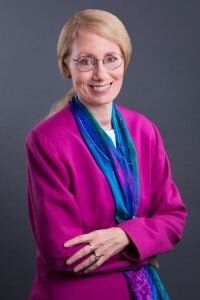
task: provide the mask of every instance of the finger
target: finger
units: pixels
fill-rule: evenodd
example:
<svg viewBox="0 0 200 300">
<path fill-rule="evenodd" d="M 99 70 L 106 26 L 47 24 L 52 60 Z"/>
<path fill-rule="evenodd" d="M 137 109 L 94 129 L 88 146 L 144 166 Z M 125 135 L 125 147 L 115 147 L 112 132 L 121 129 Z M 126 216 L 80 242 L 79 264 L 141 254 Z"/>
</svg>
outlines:
<svg viewBox="0 0 200 300">
<path fill-rule="evenodd" d="M 82 243 L 87 242 L 91 239 L 93 235 L 92 233 L 87 233 L 89 234 L 85 234 L 78 236 L 77 236 L 74 238 L 69 240 L 64 243 L 64 247 L 68 247 Z"/>
<path fill-rule="evenodd" d="M 101 265 L 113 255 L 114 255 L 113 252 L 113 246 L 108 248 L 107 247 L 106 245 L 105 247 L 101 248 L 101 249 L 100 253 L 98 249 L 98 255 L 101 255 L 98 261 L 95 262 L 85 270 L 84 270 L 83 274 L 84 272 L 85 274 L 90 272 L 94 270 Z"/>
<path fill-rule="evenodd" d="M 74 268 L 74 272 L 77 272 L 82 270 L 86 268 L 95 262 L 95 257 L 94 255 L 90 255 L 89 258 L 88 258 L 82 262 L 82 263 L 78 265 Z"/>
<path fill-rule="evenodd" d="M 104 256 L 102 255 L 99 259 L 99 260 L 95 262 L 89 267 L 85 270 L 84 271 L 83 273 L 86 274 L 91 272 L 103 264 L 105 261 L 106 260 Z"/>
<path fill-rule="evenodd" d="M 66 261 L 66 264 L 69 265 L 80 259 L 86 255 L 90 253 L 91 253 L 91 249 L 90 245 L 88 245 L 78 251 L 73 255 Z"/>
<path fill-rule="evenodd" d="M 159 264 L 156 258 L 157 257 L 153 257 L 149 258 L 149 264 L 153 265 L 154 267 L 158 269 L 159 268 Z"/>
<path fill-rule="evenodd" d="M 155 261 L 154 264 L 155 262 L 155 266 L 158 270 L 160 266 L 159 265 L 158 261 L 156 259 Z"/>
</svg>

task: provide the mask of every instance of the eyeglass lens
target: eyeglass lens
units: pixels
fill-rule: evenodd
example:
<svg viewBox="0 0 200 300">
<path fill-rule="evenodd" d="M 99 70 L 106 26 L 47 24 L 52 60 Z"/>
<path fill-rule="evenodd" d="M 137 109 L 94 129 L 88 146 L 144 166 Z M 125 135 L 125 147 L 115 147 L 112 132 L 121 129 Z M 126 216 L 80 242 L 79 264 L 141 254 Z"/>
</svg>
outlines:
<svg viewBox="0 0 200 300">
<path fill-rule="evenodd" d="M 83 56 L 77 59 L 78 66 L 81 71 L 88 71 L 94 68 L 98 61 L 102 59 L 97 59 L 93 56 Z M 103 60 L 104 66 L 108 69 L 113 69 L 117 68 L 121 65 L 122 61 L 122 56 L 119 54 L 113 54 L 111 55 L 106 55 Z"/>
</svg>

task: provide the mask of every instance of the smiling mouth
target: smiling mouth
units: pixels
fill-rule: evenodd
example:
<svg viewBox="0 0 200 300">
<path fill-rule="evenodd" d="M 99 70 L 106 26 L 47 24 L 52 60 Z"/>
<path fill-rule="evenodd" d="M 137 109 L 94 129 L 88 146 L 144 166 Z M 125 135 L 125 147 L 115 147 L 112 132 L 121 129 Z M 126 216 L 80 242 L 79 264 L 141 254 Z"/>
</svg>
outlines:
<svg viewBox="0 0 200 300">
<path fill-rule="evenodd" d="M 93 88 L 94 91 L 107 91 L 105 90 L 109 89 L 113 82 L 103 85 L 88 85 L 92 88 Z"/>
</svg>

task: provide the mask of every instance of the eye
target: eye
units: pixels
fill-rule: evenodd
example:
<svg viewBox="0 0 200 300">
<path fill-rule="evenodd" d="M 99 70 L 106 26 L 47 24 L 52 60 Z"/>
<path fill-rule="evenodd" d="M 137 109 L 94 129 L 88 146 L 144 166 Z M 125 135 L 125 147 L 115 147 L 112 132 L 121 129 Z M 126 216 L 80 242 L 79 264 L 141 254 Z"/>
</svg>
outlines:
<svg viewBox="0 0 200 300">
<path fill-rule="evenodd" d="M 82 65 L 86 65 L 87 66 L 93 64 L 94 62 L 93 58 L 89 57 L 83 57 L 79 59 L 79 63 Z"/>
<path fill-rule="evenodd" d="M 105 57 L 105 62 L 108 63 L 116 63 L 114 62 L 118 61 L 118 57 L 117 57 L 113 55 L 110 55 Z"/>
</svg>

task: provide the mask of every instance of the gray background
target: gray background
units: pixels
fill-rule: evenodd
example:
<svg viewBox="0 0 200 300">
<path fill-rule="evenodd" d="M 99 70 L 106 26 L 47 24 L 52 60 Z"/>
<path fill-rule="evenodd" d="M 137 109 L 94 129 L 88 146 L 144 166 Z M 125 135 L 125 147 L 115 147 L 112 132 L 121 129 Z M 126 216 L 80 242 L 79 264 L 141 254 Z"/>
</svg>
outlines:
<svg viewBox="0 0 200 300">
<path fill-rule="evenodd" d="M 57 67 L 56 56 L 56 45 L 59 33 L 66 20 L 77 11 L 88 8 L 101 8 L 114 13 L 123 21 L 129 32 L 133 42 L 134 54 L 126 75 L 123 88 L 116 102 L 143 113 L 156 123 L 161 132 L 171 163 L 174 179 L 188 208 L 188 217 L 183 239 L 172 252 L 166 254 L 159 258 L 160 266 L 160 274 L 173 299 L 198 299 L 199 237 L 199 202 L 200 187 L 198 174 L 200 154 L 199 147 L 199 64 L 200 44 L 199 40 L 200 16 L 200 1 L 163 1 L 159 0 L 117 1 L 100 1 L 98 6 L 96 1 L 54 1 L 50 0 L 36 1 L 0 1 L 0 98 L 1 104 L 0 115 L 1 163 L 0 167 L 1 211 L 0 225 L 1 231 L 1 275 L 0 282 L 1 286 L 0 299 L 26 299 L 32 284 L 34 273 L 34 243 L 28 222 L 25 192 L 25 138 L 29 130 L 46 114 L 53 103 L 63 96 L 65 92 L 69 87 L 69 83 L 62 80 Z"/>
</svg>

